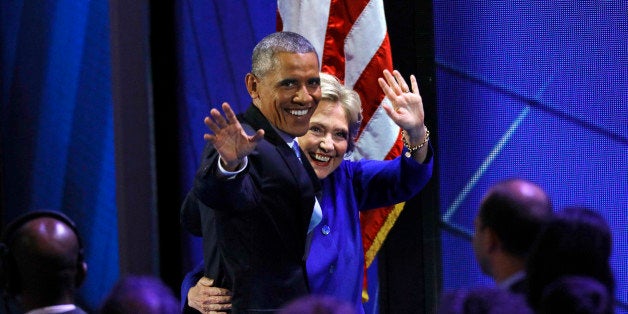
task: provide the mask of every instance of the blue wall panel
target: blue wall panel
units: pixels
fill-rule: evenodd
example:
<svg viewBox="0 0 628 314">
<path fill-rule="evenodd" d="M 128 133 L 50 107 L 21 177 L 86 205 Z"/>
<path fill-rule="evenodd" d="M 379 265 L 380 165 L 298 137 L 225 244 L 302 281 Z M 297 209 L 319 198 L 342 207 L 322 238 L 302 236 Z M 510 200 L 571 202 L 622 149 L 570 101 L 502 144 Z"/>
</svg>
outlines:
<svg viewBox="0 0 628 314">
<path fill-rule="evenodd" d="M 445 289 L 491 284 L 476 265 L 468 236 L 473 232 L 473 221 L 482 196 L 495 181 L 511 177 L 523 177 L 538 183 L 549 193 L 557 209 L 572 205 L 588 206 L 603 214 L 613 230 L 613 253 L 611 261 L 617 282 L 616 298 L 621 302 L 618 311 L 625 311 L 628 300 L 628 274 L 625 269 L 628 259 L 625 240 L 628 236 L 625 214 L 628 210 L 628 77 L 628 2 L 622 1 L 434 1 L 434 9 L 438 96 L 440 187 L 441 211 L 445 225 L 463 232 L 443 231 L 443 269 Z M 470 272 L 458 272 L 461 267 Z"/>
</svg>

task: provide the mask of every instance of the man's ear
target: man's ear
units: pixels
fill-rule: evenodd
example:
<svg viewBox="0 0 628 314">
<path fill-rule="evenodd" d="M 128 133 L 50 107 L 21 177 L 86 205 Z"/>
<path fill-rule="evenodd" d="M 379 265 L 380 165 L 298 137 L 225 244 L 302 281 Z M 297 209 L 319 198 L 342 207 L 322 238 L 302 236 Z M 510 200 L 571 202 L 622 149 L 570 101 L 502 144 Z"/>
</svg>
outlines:
<svg viewBox="0 0 628 314">
<path fill-rule="evenodd" d="M 486 245 L 489 252 L 494 252 L 499 249 L 501 248 L 501 241 L 497 235 L 494 230 L 489 227 L 486 227 L 484 231 L 486 234 Z"/>
<path fill-rule="evenodd" d="M 258 85 L 257 78 L 251 73 L 247 73 L 246 77 L 245 78 L 245 84 L 248 92 L 252 99 L 255 99 L 259 97 L 258 89 Z"/>
<path fill-rule="evenodd" d="M 87 273 L 87 266 L 86 262 L 82 261 L 77 267 L 77 271 L 75 281 L 75 287 L 78 288 L 82 285 L 86 277 Z"/>
</svg>

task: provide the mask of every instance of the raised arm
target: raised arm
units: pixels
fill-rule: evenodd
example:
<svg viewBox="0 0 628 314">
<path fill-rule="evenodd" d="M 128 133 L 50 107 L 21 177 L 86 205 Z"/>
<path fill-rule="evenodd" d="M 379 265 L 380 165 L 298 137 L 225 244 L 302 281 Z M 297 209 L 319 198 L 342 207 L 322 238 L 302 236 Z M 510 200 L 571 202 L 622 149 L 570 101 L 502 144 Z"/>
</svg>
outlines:
<svg viewBox="0 0 628 314">
<path fill-rule="evenodd" d="M 428 150 L 429 132 L 424 123 L 424 110 L 416 79 L 414 75 L 410 76 L 412 91 L 400 73 L 395 69 L 392 74 L 387 70 L 383 71 L 384 78 L 379 78 L 378 81 L 387 98 L 389 99 L 392 106 L 384 106 L 384 109 L 389 116 L 403 131 L 403 140 L 411 155 L 417 162 L 422 163 L 425 161 Z"/>
<path fill-rule="evenodd" d="M 246 156 L 252 152 L 259 141 L 264 138 L 264 130 L 259 130 L 252 136 L 247 135 L 230 106 L 225 101 L 222 105 L 224 116 L 215 108 L 211 109 L 210 114 L 211 117 L 205 117 L 204 122 L 213 133 L 214 134 L 204 133 L 204 139 L 213 144 L 220 157 L 221 166 L 228 171 L 236 170 Z"/>
</svg>

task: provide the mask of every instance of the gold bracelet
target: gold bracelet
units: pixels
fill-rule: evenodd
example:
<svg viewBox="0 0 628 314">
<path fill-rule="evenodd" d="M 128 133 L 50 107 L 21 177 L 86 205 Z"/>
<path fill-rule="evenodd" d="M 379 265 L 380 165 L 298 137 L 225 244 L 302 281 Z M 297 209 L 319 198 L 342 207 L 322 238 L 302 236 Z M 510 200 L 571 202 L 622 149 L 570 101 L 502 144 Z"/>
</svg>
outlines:
<svg viewBox="0 0 628 314">
<path fill-rule="evenodd" d="M 429 141 L 429 137 L 430 133 L 427 127 L 425 125 L 425 136 L 424 140 L 421 144 L 414 146 L 410 146 L 410 145 L 407 139 L 407 132 L 404 130 L 402 130 L 402 141 L 404 145 L 407 149 L 408 150 L 405 154 L 406 157 L 410 158 L 414 152 L 419 150 L 420 149 Z"/>
</svg>

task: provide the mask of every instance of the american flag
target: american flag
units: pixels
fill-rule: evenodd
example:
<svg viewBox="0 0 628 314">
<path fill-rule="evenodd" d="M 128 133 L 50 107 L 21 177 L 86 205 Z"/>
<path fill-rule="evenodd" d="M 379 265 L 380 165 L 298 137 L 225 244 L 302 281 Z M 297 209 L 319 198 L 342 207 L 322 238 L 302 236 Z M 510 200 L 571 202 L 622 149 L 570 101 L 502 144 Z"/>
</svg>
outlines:
<svg viewBox="0 0 628 314">
<path fill-rule="evenodd" d="M 381 104 L 387 100 L 377 81 L 384 69 L 392 70 L 392 59 L 384 12 L 383 0 L 278 0 L 278 30 L 292 31 L 307 37 L 318 50 L 322 71 L 337 76 L 346 86 L 351 87 L 358 92 L 361 98 L 363 110 L 363 120 L 358 137 L 356 148 L 352 156 L 356 160 L 363 158 L 379 160 L 392 159 L 401 154 L 402 146 L 399 127 L 387 116 Z M 365 267 L 369 267 L 387 235 L 403 208 L 402 204 L 365 212 L 360 215 L 365 258 Z"/>
</svg>

